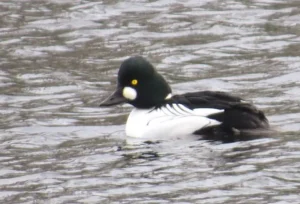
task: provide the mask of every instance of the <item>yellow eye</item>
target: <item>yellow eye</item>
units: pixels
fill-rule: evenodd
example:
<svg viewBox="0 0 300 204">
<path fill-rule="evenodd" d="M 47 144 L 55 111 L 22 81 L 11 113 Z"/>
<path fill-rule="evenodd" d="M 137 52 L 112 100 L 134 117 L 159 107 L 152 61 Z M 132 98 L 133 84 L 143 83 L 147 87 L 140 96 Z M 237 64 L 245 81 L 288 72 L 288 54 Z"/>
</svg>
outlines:
<svg viewBox="0 0 300 204">
<path fill-rule="evenodd" d="M 137 79 L 133 79 L 131 82 L 131 84 L 135 86 L 136 85 L 138 84 L 138 80 Z"/>
</svg>

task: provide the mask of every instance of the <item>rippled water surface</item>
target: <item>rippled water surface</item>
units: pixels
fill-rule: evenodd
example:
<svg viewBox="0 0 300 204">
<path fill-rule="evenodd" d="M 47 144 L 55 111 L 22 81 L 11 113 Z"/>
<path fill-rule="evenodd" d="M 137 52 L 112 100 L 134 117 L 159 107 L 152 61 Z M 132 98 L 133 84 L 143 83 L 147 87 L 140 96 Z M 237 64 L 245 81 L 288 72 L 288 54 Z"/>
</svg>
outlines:
<svg viewBox="0 0 300 204">
<path fill-rule="evenodd" d="M 192 0 L 179 1 L 173 0 L 124 1 L 120 0 L 95 1 L 89 0 L 44 1 L 26 0 L 2 0 L 0 4 L 0 115 L 0 203 L 45 203 L 49 204 L 68 203 L 213 203 L 260 203 L 273 204 L 300 203 L 300 82 L 300 1 L 258 0 L 229 1 L 207 0 L 200 1 Z M 169 81 L 175 94 L 197 90 L 221 90 L 253 100 L 267 115 L 272 125 L 279 132 L 274 137 L 228 144 L 204 141 L 171 141 L 154 144 L 129 145 L 125 140 L 124 125 L 130 106 L 121 106 L 110 108 L 98 108 L 99 102 L 115 88 L 117 70 L 121 62 L 129 56 L 138 54 L 147 57 Z"/>
</svg>

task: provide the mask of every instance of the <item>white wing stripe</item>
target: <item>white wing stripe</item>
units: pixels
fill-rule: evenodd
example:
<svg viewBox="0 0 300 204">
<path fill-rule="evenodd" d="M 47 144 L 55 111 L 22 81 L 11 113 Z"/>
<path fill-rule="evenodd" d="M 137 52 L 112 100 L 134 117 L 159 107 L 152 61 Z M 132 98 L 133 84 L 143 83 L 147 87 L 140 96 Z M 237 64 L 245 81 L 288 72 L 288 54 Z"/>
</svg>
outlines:
<svg viewBox="0 0 300 204">
<path fill-rule="evenodd" d="M 197 108 L 192 110 L 186 107 L 181 104 L 165 104 L 167 105 L 156 110 L 157 111 L 162 113 L 161 117 L 162 116 L 164 115 L 167 116 L 199 116 L 206 117 L 210 115 L 224 112 L 224 109 L 205 108 Z"/>
<path fill-rule="evenodd" d="M 172 104 L 173 108 L 181 115 L 187 115 L 190 114 L 186 111 L 185 111 L 178 106 L 177 104 Z"/>
<path fill-rule="evenodd" d="M 176 110 L 168 104 L 167 103 L 166 107 L 170 112 L 171 113 L 174 115 L 179 115 L 177 111 L 176 113 Z"/>
<path fill-rule="evenodd" d="M 208 108 L 198 108 L 193 110 L 194 114 L 201 116 L 206 116 L 218 113 L 224 112 L 224 109 L 220 109 Z"/>
<path fill-rule="evenodd" d="M 170 115 L 170 111 L 165 107 L 160 107 L 162 108 L 155 110 L 158 111 L 163 111 L 161 112 L 165 115 Z"/>
<path fill-rule="evenodd" d="M 193 114 L 193 110 L 190 109 L 186 107 L 181 104 L 178 104 L 178 107 L 182 110 L 190 114 Z"/>
</svg>

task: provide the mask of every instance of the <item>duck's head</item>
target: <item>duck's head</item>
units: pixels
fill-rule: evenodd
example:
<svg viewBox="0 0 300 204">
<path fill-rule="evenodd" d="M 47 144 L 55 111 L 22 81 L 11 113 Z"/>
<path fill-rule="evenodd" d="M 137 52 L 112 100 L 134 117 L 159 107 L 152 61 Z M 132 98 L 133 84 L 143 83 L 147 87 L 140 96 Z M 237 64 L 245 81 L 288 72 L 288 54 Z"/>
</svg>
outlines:
<svg viewBox="0 0 300 204">
<path fill-rule="evenodd" d="M 123 103 L 128 103 L 138 108 L 149 108 L 163 104 L 167 100 L 171 98 L 171 89 L 168 84 L 165 80 L 155 69 L 151 63 L 144 58 L 140 56 L 134 56 L 127 59 L 121 64 L 118 74 L 118 80 L 117 87 L 113 94 L 101 103 L 100 106 L 108 106 L 115 105 Z"/>
</svg>

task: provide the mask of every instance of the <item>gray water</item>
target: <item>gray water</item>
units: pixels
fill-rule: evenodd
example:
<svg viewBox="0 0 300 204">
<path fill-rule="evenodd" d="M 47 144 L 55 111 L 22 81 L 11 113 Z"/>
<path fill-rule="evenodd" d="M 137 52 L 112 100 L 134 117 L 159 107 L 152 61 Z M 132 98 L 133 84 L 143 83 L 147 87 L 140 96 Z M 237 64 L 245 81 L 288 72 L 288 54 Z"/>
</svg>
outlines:
<svg viewBox="0 0 300 204">
<path fill-rule="evenodd" d="M 18 204 L 101 203 L 203 203 L 208 204 L 229 203 L 289 204 L 300 203 L 300 82 L 300 0 L 258 0 L 229 1 L 207 0 L 200 1 L 152 0 L 136 1 L 50 0 L 46 1 L 24 0 L 1 0 L 0 5 L 0 115 L 0 203 Z M 251 100 L 266 113 L 272 126 L 279 131 L 274 137 L 228 144 L 204 141 L 169 141 L 156 144 L 131 145 L 126 142 L 124 130 L 127 115 L 132 107 L 122 106 L 110 108 L 98 108 L 99 103 L 115 88 L 117 69 L 126 57 L 138 54 L 147 57 L 167 79 L 171 85 L 175 94 L 198 90 L 214 90 L 225 91 Z"/>
</svg>

